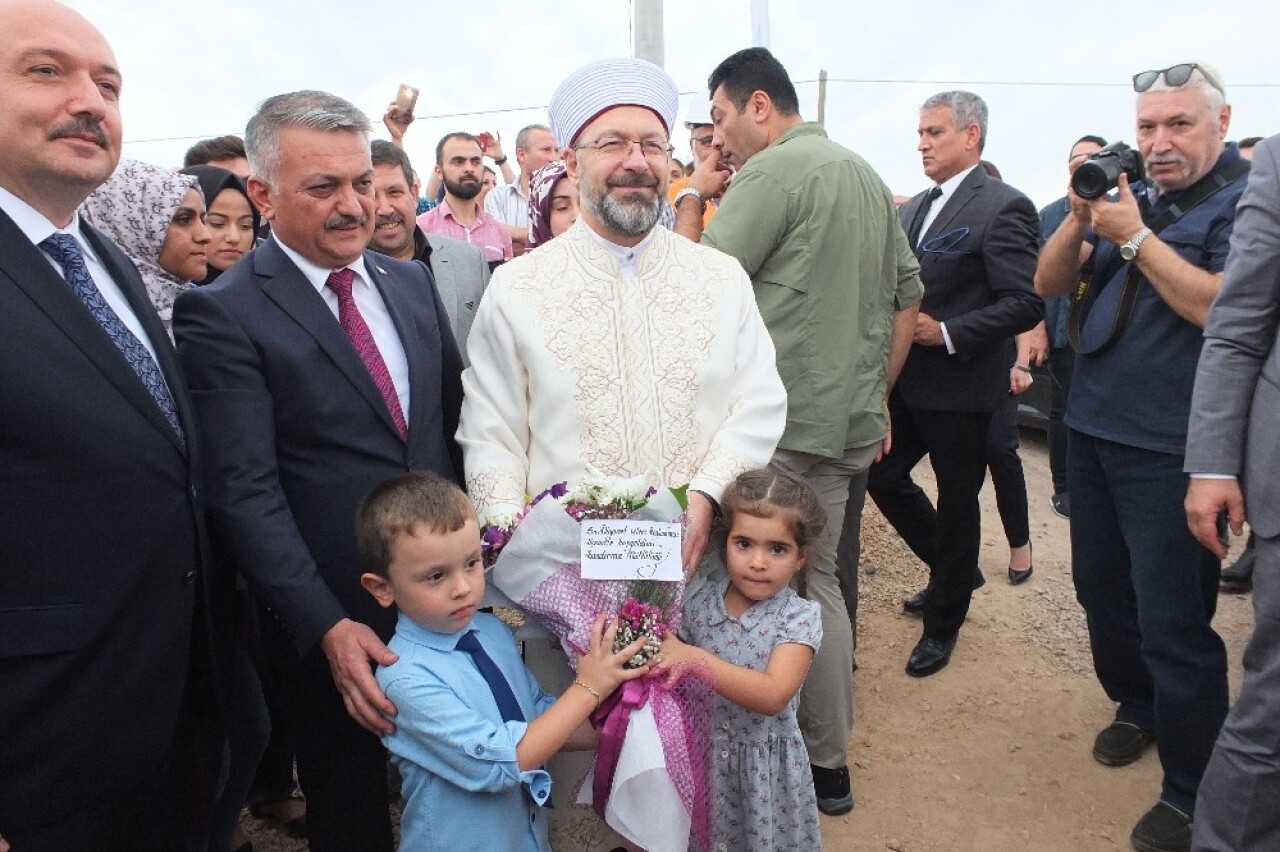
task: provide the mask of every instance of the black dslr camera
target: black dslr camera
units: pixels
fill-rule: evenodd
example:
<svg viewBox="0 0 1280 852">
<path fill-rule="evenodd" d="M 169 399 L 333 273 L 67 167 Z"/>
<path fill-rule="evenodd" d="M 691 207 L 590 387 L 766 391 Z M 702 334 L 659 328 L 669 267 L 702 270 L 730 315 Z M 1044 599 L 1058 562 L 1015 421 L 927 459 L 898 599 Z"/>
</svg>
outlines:
<svg viewBox="0 0 1280 852">
<path fill-rule="evenodd" d="M 1071 180 L 1071 189 L 1082 199 L 1090 200 L 1101 197 L 1118 185 L 1119 176 L 1124 173 L 1131 184 L 1146 178 L 1140 153 L 1121 142 L 1117 141 L 1103 148 L 1091 156 L 1074 171 Z"/>
</svg>

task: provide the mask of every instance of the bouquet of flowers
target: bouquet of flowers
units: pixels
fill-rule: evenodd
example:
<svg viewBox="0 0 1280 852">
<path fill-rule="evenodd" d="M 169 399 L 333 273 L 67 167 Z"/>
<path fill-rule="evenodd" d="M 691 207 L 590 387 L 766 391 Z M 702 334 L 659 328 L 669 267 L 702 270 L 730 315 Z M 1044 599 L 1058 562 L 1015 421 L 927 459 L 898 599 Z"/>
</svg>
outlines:
<svg viewBox="0 0 1280 852">
<path fill-rule="evenodd" d="M 492 585 L 559 640 L 572 665 L 588 647 L 591 626 L 599 612 L 620 617 L 615 652 L 643 636 L 647 643 L 628 665 L 641 667 L 656 655 L 664 632 L 678 629 L 684 582 L 657 580 L 642 576 L 612 580 L 583 579 L 583 522 L 601 520 L 683 522 L 685 489 L 651 489 L 642 477 L 628 480 L 596 476 L 573 486 L 560 482 L 530 500 L 517 517 L 487 521 L 481 535 L 485 563 L 492 566 Z M 653 677 L 628 682 L 613 693 L 591 717 L 602 737 L 594 765 L 580 789 L 578 803 L 590 805 L 610 826 L 636 845 L 649 850 L 683 849 L 708 845 L 710 825 L 707 796 L 708 747 L 714 694 L 707 681 L 686 676 L 670 687 Z"/>
</svg>

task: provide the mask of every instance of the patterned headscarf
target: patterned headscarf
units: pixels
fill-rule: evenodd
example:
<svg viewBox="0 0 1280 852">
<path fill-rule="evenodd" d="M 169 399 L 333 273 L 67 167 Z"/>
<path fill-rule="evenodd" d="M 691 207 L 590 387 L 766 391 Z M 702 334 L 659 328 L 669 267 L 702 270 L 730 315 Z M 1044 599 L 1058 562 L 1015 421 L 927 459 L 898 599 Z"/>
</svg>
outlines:
<svg viewBox="0 0 1280 852">
<path fill-rule="evenodd" d="M 528 249 L 547 243 L 552 237 L 550 227 L 552 194 L 555 184 L 567 175 L 567 165 L 561 160 L 555 160 L 536 170 L 530 177 L 530 205 Z"/>
<path fill-rule="evenodd" d="M 195 177 L 138 161 L 122 159 L 112 176 L 88 197 L 81 209 L 84 218 L 120 247 L 138 268 L 152 302 L 167 329 L 171 327 L 173 303 L 177 296 L 191 286 L 190 282 L 180 280 L 160 267 L 159 258 L 171 221 L 189 190 L 199 188 Z"/>
</svg>

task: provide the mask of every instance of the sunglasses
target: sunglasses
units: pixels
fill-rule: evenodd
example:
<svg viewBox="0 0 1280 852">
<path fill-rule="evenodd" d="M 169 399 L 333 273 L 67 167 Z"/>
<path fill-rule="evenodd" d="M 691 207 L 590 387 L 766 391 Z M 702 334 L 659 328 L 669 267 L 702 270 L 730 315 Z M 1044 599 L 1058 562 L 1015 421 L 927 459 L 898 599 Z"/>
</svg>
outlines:
<svg viewBox="0 0 1280 852">
<path fill-rule="evenodd" d="M 1207 82 L 1225 96 L 1224 86 L 1209 71 L 1195 63 L 1182 63 L 1165 69 L 1144 71 L 1134 75 L 1132 79 L 1134 91 L 1140 93 L 1148 91 L 1159 79 L 1163 75 L 1166 82 L 1170 87 L 1181 87 L 1189 81 L 1194 71 L 1199 70 Z"/>
</svg>

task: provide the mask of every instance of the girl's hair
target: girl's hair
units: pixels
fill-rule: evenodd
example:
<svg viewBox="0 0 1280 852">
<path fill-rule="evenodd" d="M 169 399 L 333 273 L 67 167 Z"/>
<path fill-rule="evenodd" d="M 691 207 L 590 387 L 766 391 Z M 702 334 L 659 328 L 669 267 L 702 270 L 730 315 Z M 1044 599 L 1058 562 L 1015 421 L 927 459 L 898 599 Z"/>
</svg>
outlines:
<svg viewBox="0 0 1280 852">
<path fill-rule="evenodd" d="M 814 545 L 826 526 L 826 513 L 815 491 L 805 480 L 791 473 L 773 466 L 742 472 L 728 485 L 721 499 L 721 506 L 727 529 L 731 529 L 736 514 L 743 513 L 762 518 L 770 518 L 780 515 L 801 551 L 807 551 Z"/>
</svg>

